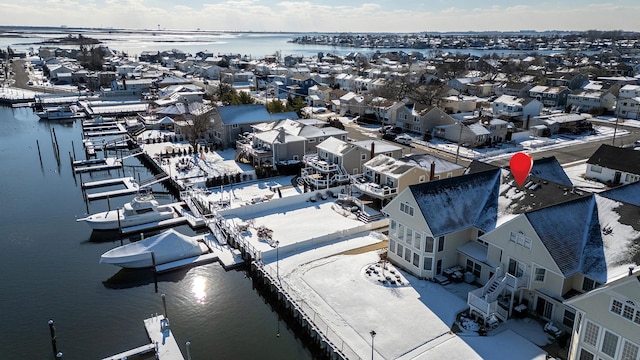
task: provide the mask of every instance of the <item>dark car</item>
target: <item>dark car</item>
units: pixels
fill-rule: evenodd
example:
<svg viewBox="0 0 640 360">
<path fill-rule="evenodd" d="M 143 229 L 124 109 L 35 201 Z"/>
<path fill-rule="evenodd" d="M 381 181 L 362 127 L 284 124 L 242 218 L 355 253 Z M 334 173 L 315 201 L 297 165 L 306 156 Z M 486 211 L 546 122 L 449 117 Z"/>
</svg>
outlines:
<svg viewBox="0 0 640 360">
<path fill-rule="evenodd" d="M 393 133 L 389 132 L 382 134 L 382 139 L 391 141 L 395 140 L 395 139 L 397 135 Z"/>
</svg>

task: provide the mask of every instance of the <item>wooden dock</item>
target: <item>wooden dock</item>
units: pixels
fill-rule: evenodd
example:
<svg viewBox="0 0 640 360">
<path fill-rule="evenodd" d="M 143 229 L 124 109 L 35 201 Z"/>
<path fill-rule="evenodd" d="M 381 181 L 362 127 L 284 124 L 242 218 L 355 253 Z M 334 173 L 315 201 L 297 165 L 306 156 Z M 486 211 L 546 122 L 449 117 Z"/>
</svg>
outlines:
<svg viewBox="0 0 640 360">
<path fill-rule="evenodd" d="M 208 247 L 211 252 L 197 256 L 171 262 L 158 265 L 155 268 L 156 273 L 165 272 L 185 267 L 199 265 L 211 262 L 217 261 L 227 270 L 234 268 L 243 264 L 244 263 L 240 251 L 227 245 L 219 245 L 212 235 L 205 235 L 202 241 Z"/>
<path fill-rule="evenodd" d="M 86 160 L 74 161 L 73 165 L 75 173 L 80 173 L 96 171 L 108 170 L 120 168 L 124 165 L 121 160 L 116 158 L 105 158 L 103 159 L 98 159 Z"/>
</svg>

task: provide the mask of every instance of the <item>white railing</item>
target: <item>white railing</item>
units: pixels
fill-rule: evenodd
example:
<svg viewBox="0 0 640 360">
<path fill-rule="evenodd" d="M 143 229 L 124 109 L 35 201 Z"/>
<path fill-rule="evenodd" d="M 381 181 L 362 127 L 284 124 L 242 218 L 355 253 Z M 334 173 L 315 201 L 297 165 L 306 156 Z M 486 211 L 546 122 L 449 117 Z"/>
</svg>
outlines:
<svg viewBox="0 0 640 360">
<path fill-rule="evenodd" d="M 476 295 L 473 291 L 468 293 L 468 304 L 472 310 L 474 310 L 482 315 L 486 319 L 494 313 L 500 320 L 505 321 L 508 319 L 508 311 L 500 306 L 497 301 L 488 302 L 483 298 Z"/>
<path fill-rule="evenodd" d="M 514 290 L 517 290 L 523 288 L 527 288 L 528 286 L 528 276 L 525 276 L 517 277 L 511 274 L 507 274 L 506 278 L 507 286 L 508 286 Z"/>
</svg>

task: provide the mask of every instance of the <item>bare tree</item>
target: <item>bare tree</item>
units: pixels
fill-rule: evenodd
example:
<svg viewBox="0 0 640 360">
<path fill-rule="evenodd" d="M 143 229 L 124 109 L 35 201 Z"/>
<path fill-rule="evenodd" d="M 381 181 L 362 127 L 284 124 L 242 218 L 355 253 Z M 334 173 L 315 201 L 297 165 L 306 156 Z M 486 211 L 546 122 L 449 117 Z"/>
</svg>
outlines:
<svg viewBox="0 0 640 360">
<path fill-rule="evenodd" d="M 213 125 L 210 116 L 214 108 L 206 105 L 190 113 L 190 116 L 186 117 L 184 123 L 183 132 L 187 140 L 196 152 L 198 142 L 205 139 Z"/>
</svg>

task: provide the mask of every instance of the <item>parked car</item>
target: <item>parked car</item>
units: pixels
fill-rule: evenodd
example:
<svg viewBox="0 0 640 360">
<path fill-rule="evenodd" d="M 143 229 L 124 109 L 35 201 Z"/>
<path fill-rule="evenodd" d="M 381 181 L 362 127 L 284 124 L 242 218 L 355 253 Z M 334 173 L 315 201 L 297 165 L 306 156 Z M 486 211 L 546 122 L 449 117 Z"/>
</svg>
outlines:
<svg viewBox="0 0 640 360">
<path fill-rule="evenodd" d="M 382 134 L 382 139 L 391 141 L 395 140 L 396 136 L 396 134 L 389 132 Z"/>
<path fill-rule="evenodd" d="M 405 145 L 409 145 L 413 142 L 413 138 L 409 137 L 411 136 L 404 135 L 400 135 L 395 138 L 395 141 L 401 144 Z"/>
</svg>

